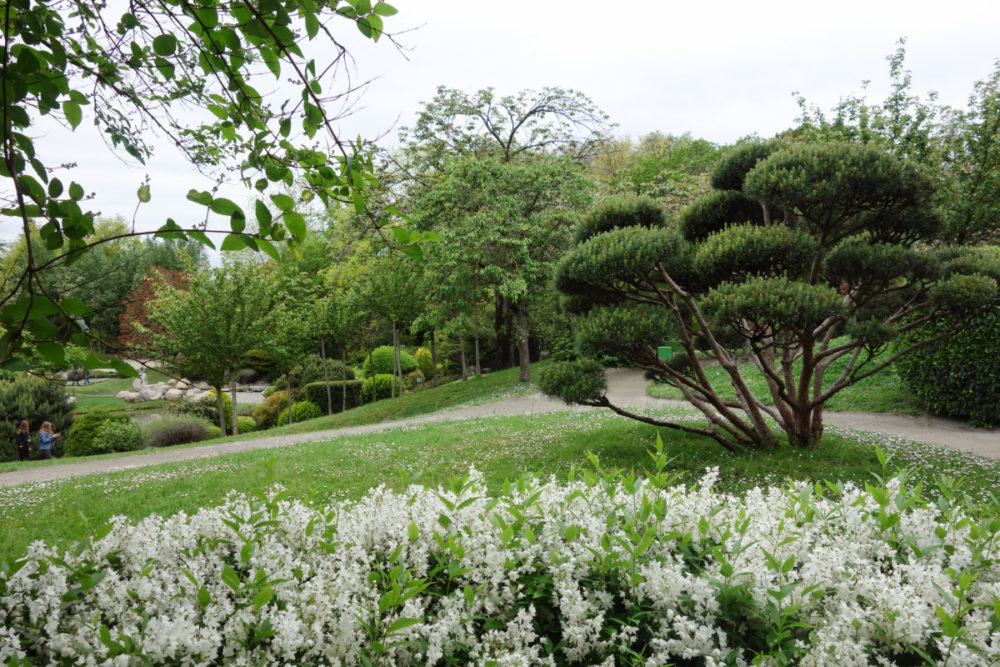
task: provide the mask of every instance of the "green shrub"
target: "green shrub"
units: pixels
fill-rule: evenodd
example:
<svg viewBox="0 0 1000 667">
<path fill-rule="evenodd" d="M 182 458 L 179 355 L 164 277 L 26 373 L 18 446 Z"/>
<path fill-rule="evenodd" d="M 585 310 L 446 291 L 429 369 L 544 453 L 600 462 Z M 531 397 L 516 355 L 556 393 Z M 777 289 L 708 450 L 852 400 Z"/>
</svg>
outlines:
<svg viewBox="0 0 1000 667">
<path fill-rule="evenodd" d="M 218 425 L 213 424 L 207 427 L 207 439 L 211 439 L 218 438 L 222 436 L 222 432 Z"/>
<path fill-rule="evenodd" d="M 292 409 L 292 423 L 298 423 L 322 416 L 322 411 L 317 405 L 309 401 L 301 401 L 293 404 Z M 279 416 L 277 422 L 277 426 L 283 426 L 289 423 L 287 407 Z"/>
<path fill-rule="evenodd" d="M 540 371 L 538 379 L 538 385 L 541 391 L 548 395 L 557 396 L 568 404 L 597 400 L 605 394 L 607 387 L 603 366 L 593 359 L 583 358 L 578 360 L 553 362 Z"/>
<path fill-rule="evenodd" d="M 172 409 L 181 414 L 192 414 L 203 418 L 214 424 L 219 425 L 218 403 L 216 392 L 214 388 L 197 401 L 180 401 L 173 404 Z M 232 400 L 228 393 L 223 392 L 223 408 L 225 412 L 225 422 L 227 433 L 232 433 Z"/>
<path fill-rule="evenodd" d="M 364 380 L 361 392 L 362 400 L 367 403 L 392 397 L 392 390 L 393 376 L 390 374 L 378 374 L 373 378 L 369 377 Z"/>
<path fill-rule="evenodd" d="M 258 430 L 262 430 L 270 428 L 275 425 L 282 410 L 288 407 L 288 395 L 287 391 L 275 391 L 267 396 L 264 401 L 254 407 L 253 416 L 257 423 Z"/>
<path fill-rule="evenodd" d="M 249 433 L 255 431 L 257 428 L 257 422 L 253 417 L 247 416 L 238 416 L 237 419 L 238 433 Z"/>
<path fill-rule="evenodd" d="M 433 359 L 430 350 L 420 346 L 415 352 L 414 357 L 418 367 L 424 378 L 424 379 L 431 378 L 433 374 Z"/>
<path fill-rule="evenodd" d="M 254 349 L 247 352 L 242 361 L 242 365 L 246 367 L 251 368 L 259 372 L 267 374 L 275 370 L 275 361 L 268 351 L 261 349 Z"/>
<path fill-rule="evenodd" d="M 928 412 L 938 415 L 967 418 L 975 425 L 993 426 L 1000 423 L 1000 308 L 994 308 L 986 314 L 970 319 L 956 335 L 930 344 L 900 358 L 895 365 L 901 379 Z M 942 332 L 945 325 L 939 324 L 921 328 L 902 336 L 896 343 L 897 349 Z"/>
<path fill-rule="evenodd" d="M 146 426 L 144 436 L 146 445 L 150 447 L 165 447 L 202 441 L 209 438 L 209 432 L 212 425 L 202 418 L 191 416 L 167 416 Z M 216 425 L 215 431 L 222 433 Z"/>
<path fill-rule="evenodd" d="M 577 359 L 578 355 L 573 338 L 568 336 L 561 336 L 552 340 L 549 346 L 549 359 L 556 361 L 571 361 Z"/>
<path fill-rule="evenodd" d="M 393 346 L 386 346 L 381 346 L 372 351 L 372 359 L 366 358 L 362 367 L 362 376 L 369 379 L 372 375 L 371 365 L 373 360 L 375 369 L 374 374 L 393 374 Z M 407 352 L 400 350 L 400 364 L 404 375 L 417 369 L 417 363 L 415 358 Z"/>
<path fill-rule="evenodd" d="M 340 413 L 343 405 L 343 387 L 347 389 L 346 408 L 351 409 L 359 406 L 361 402 L 362 380 L 350 380 L 346 383 L 330 381 L 330 391 L 332 402 L 332 413 Z M 328 403 L 326 386 L 325 382 L 317 382 L 304 385 L 303 392 L 305 399 L 319 406 L 325 411 Z"/>
<path fill-rule="evenodd" d="M 68 402 L 66 391 L 60 384 L 32 376 L 21 376 L 11 381 L 0 379 L 0 461 L 16 460 L 17 456 L 13 438 L 20 421 L 26 418 L 29 422 L 32 441 L 32 449 L 36 452 L 36 438 L 38 430 L 44 421 L 52 421 L 54 432 L 62 434 L 60 438 L 55 439 L 53 453 L 57 457 L 62 455 L 68 430 L 74 421 L 73 405 Z"/>
<path fill-rule="evenodd" d="M 404 375 L 403 381 L 404 379 L 404 384 L 407 390 L 412 390 L 425 382 L 425 375 L 418 369 Z"/>
<path fill-rule="evenodd" d="M 106 440 L 102 428 L 106 423 L 113 422 L 120 424 L 132 424 L 131 419 L 126 415 L 116 415 L 103 410 L 97 410 L 87 413 L 78 418 L 69 430 L 64 443 L 65 452 L 66 456 L 86 456 L 117 451 L 131 451 L 127 449 L 121 450 L 110 449 L 118 440 L 112 441 Z M 141 432 L 139 432 L 139 447 L 133 447 L 137 450 L 142 444 Z"/>
<path fill-rule="evenodd" d="M 575 241 L 580 244 L 598 234 L 618 228 L 637 226 L 649 228 L 665 227 L 665 217 L 662 205 L 648 196 L 620 195 L 605 199 L 594 206 L 578 226 L 575 233 Z"/>
<path fill-rule="evenodd" d="M 318 355 L 313 354 L 308 356 L 303 362 L 294 366 L 291 370 L 277 378 L 268 389 L 268 395 L 274 391 L 287 389 L 290 382 L 294 398 L 302 397 L 304 386 L 311 383 L 325 381 L 322 358 Z M 355 380 L 355 373 L 353 368 L 347 367 L 339 360 L 327 358 L 326 362 L 327 376 L 330 381 L 342 381 L 346 375 L 347 380 Z"/>
<path fill-rule="evenodd" d="M 141 427 L 129 418 L 124 420 L 112 419 L 104 421 L 97 429 L 95 444 L 99 447 L 97 453 L 102 453 L 135 451 L 143 448 L 143 435 Z"/>
</svg>

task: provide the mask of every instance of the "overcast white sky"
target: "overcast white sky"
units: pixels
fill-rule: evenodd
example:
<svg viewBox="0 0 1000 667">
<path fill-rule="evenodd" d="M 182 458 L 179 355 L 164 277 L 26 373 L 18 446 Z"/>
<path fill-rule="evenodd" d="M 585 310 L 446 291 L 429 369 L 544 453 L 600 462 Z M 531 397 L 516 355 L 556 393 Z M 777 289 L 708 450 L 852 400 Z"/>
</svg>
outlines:
<svg viewBox="0 0 1000 667">
<path fill-rule="evenodd" d="M 395 142 L 398 124 L 408 124 L 439 84 L 470 91 L 492 86 L 502 95 L 545 86 L 572 87 L 591 97 L 618 125 L 619 135 L 635 137 L 653 131 L 690 134 L 724 144 L 754 132 L 765 137 L 792 126 L 798 110 L 791 92 L 795 91 L 827 110 L 842 96 L 861 92 L 861 81 L 870 79 L 869 100 L 883 100 L 888 79 L 886 57 L 894 51 L 899 37 L 907 37 L 907 61 L 917 92 L 938 91 L 943 102 L 964 107 L 974 81 L 987 77 L 1000 57 L 1000 3 L 995 0 L 955 0 L 945 3 L 920 0 L 756 1 L 634 0 L 628 3 L 587 0 L 509 0 L 501 4 L 462 0 L 390 0 L 400 12 L 385 23 L 388 31 L 414 28 L 399 38 L 410 47 L 404 58 L 385 39 L 375 46 L 349 37 L 361 79 L 377 77 L 359 103 L 359 112 L 342 124 L 344 135 L 372 137 L 388 132 L 385 143 Z M 80 164 L 73 178 L 97 193 L 89 208 L 131 219 L 137 201 L 135 193 L 145 174 L 150 174 L 153 200 L 139 211 L 138 226 L 148 229 L 161 225 L 169 215 L 184 225 L 203 217 L 203 211 L 185 201 L 187 189 L 210 187 L 167 148 L 146 166 L 122 163 L 82 127 L 76 135 L 48 134 L 42 142 L 47 164 L 74 161 Z M 18 234 L 11 222 L 3 221 L 0 238 Z M 232 188 L 226 193 L 237 202 L 248 201 L 246 193 Z"/>
</svg>

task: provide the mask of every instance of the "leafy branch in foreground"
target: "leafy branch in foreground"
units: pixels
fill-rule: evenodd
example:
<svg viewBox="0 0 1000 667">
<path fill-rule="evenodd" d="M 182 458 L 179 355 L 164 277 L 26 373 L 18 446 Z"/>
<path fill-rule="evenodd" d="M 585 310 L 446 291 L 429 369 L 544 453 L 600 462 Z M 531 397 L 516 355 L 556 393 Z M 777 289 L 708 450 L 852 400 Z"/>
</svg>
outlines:
<svg viewBox="0 0 1000 667">
<path fill-rule="evenodd" d="M 203 224 L 184 228 L 170 217 L 154 234 L 166 238 L 192 238 L 214 248 L 208 232 L 224 233 L 222 250 L 249 248 L 279 257 L 274 243 L 296 244 L 306 233 L 306 221 L 297 208 L 310 199 L 350 201 L 358 212 L 365 211 L 365 192 L 373 183 L 371 158 L 363 141 L 343 141 L 337 134 L 328 107 L 358 89 L 336 79 L 350 57 L 336 35 L 349 22 L 366 37 L 376 41 L 384 35 L 383 18 L 397 13 L 390 4 L 366 0 L 227 2 L 220 0 L 135 0 L 116 17 L 109 5 L 80 0 L 18 0 L 2 4 L 3 47 L 0 53 L 2 148 L 0 175 L 8 184 L 0 214 L 20 221 L 26 242 L 35 231 L 54 256 L 41 262 L 29 251 L 23 270 L 0 277 L 0 368 L 23 368 L 26 348 L 34 346 L 53 364 L 65 360 L 54 322 L 62 319 L 78 323 L 77 342 L 86 342 L 88 307 L 78 300 L 52 298 L 39 275 L 51 267 L 76 263 L 93 245 L 120 237 L 95 239 L 95 214 L 83 209 L 87 196 L 84 184 L 58 179 L 52 161 L 39 153 L 28 129 L 51 121 L 76 130 L 89 112 L 111 150 L 120 150 L 142 163 L 152 155 L 151 133 L 163 136 L 181 149 L 196 168 L 209 172 L 238 168 L 242 182 L 257 191 L 252 213 L 213 192 L 192 190 L 187 198 L 207 209 Z M 272 185 L 287 186 L 297 181 L 308 185 L 299 201 L 284 194 L 263 195 Z M 144 184 L 137 193 L 140 201 L 149 200 L 149 189 Z M 262 91 L 258 87 L 269 80 L 275 89 Z M 224 221 L 217 229 L 208 227 L 213 218 Z M 318 61 L 307 48 L 312 46 L 324 58 Z"/>
</svg>

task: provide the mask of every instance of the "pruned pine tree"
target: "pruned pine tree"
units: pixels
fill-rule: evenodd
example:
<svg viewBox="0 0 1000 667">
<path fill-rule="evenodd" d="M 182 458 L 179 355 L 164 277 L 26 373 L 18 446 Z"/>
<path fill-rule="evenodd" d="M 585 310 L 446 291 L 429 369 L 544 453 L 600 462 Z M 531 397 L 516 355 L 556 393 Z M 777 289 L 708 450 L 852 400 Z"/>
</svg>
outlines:
<svg viewBox="0 0 1000 667">
<path fill-rule="evenodd" d="M 668 228 L 656 203 L 638 198 L 610 200 L 595 208 L 578 231 L 578 244 L 563 257 L 556 274 L 557 285 L 581 317 L 577 319 L 578 346 L 585 355 L 616 353 L 675 387 L 706 416 L 705 426 L 636 414 L 612 404 L 606 396 L 601 367 L 590 359 L 554 365 L 541 380 L 542 390 L 571 402 L 606 407 L 633 419 L 708 436 L 735 452 L 777 445 L 774 422 L 795 447 L 818 447 L 822 438 L 824 405 L 835 393 L 885 368 L 899 357 L 929 343 L 931 339 L 916 340 L 879 360 L 876 356 L 901 335 L 934 320 L 947 323 L 935 336 L 945 336 L 994 300 L 1000 268 L 993 255 L 968 248 L 933 245 L 941 225 L 930 203 L 933 187 L 919 169 L 874 147 L 847 143 L 783 145 L 774 141 L 746 144 L 720 163 L 712 176 L 713 191 L 684 211 L 677 231 Z M 729 377 L 737 399 L 724 400 L 709 381 L 705 367 L 717 363 Z M 738 364 L 748 358 L 767 381 L 768 395 L 759 397 L 750 390 Z M 671 360 L 659 359 L 657 348 L 674 341 Z M 841 370 L 828 372 L 835 361 Z"/>
</svg>

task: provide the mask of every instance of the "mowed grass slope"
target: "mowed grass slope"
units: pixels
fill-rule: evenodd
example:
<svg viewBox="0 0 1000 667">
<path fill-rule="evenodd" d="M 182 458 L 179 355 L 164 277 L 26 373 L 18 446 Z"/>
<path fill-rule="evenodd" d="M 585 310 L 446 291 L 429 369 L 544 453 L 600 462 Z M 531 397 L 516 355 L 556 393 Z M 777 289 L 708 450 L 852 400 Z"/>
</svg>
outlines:
<svg viewBox="0 0 1000 667">
<path fill-rule="evenodd" d="M 829 430 L 821 449 L 804 451 L 785 447 L 762 453 L 735 456 L 709 439 L 662 428 L 658 429 L 596 409 L 592 411 L 512 417 L 498 417 L 406 427 L 362 436 L 345 436 L 309 443 L 47 483 L 0 488 L 0 553 L 21 553 L 35 539 L 67 546 L 120 513 L 135 521 L 151 514 L 193 513 L 202 507 L 218 504 L 229 492 L 260 493 L 278 484 L 293 496 L 318 503 L 362 497 L 368 489 L 383 484 L 399 489 L 407 479 L 434 486 L 475 467 L 484 472 L 492 488 L 527 474 L 564 478 L 589 465 L 588 452 L 597 457 L 602 467 L 631 470 L 640 475 L 652 469 L 651 452 L 659 432 L 679 484 L 696 481 L 708 466 L 718 466 L 721 474 L 719 492 L 738 493 L 759 485 L 782 484 L 787 478 L 862 484 L 884 473 L 875 454 L 876 443 L 891 455 L 889 469 L 909 468 L 932 494 L 939 474 L 965 478 L 965 489 L 975 502 L 985 502 L 1000 484 L 1000 463 L 968 455 L 891 438 Z"/>
</svg>

